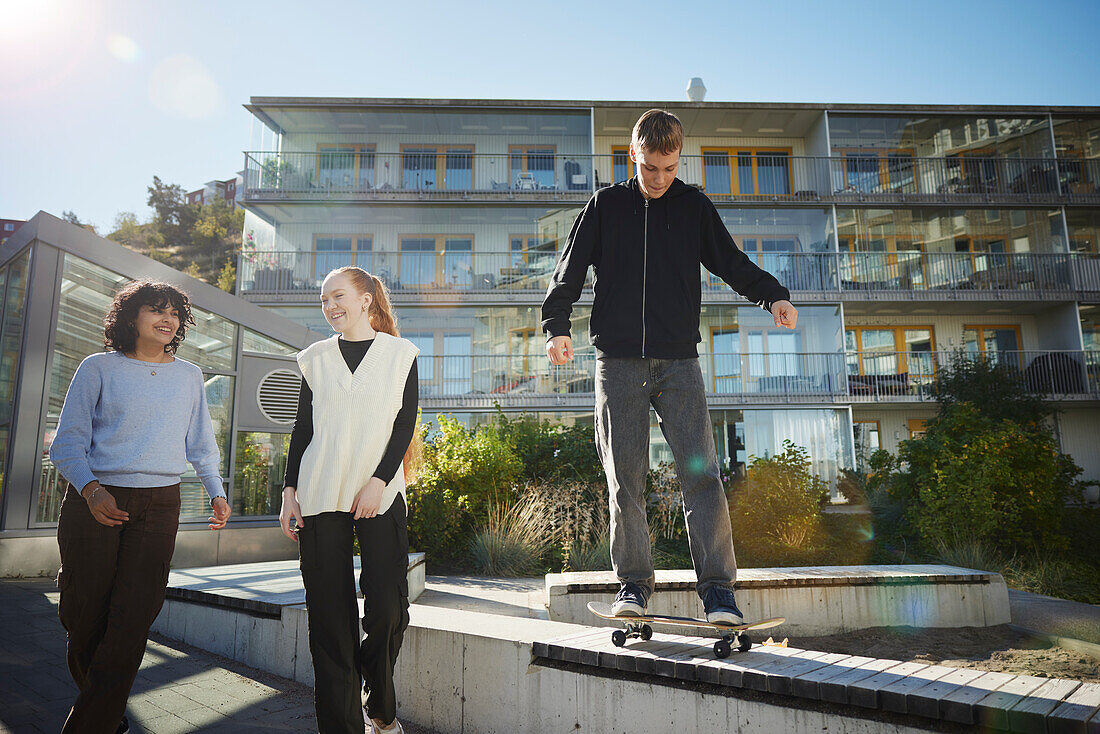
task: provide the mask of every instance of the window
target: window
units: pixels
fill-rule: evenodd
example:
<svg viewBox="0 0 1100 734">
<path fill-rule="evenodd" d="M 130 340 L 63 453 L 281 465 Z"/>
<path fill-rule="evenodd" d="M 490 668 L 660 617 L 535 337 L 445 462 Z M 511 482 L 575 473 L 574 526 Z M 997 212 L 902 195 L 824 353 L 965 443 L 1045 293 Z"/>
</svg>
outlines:
<svg viewBox="0 0 1100 734">
<path fill-rule="evenodd" d="M 430 332 L 408 332 L 401 335 L 412 342 L 420 351 L 416 360 L 419 380 L 420 397 L 429 397 L 439 394 L 434 385 L 435 363 L 434 334 Z"/>
<path fill-rule="evenodd" d="M 841 152 L 845 190 L 867 193 L 918 193 L 915 161 L 912 150 L 901 149 L 895 150 L 876 150 L 860 149 Z"/>
<path fill-rule="evenodd" d="M 708 195 L 753 196 L 787 196 L 791 194 L 793 185 L 791 170 L 791 149 L 753 148 L 704 148 L 702 152 L 703 160 L 704 188 Z"/>
<path fill-rule="evenodd" d="M 14 231 L 14 224 L 12 223 L 5 223 L 4 228 L 5 231 L 10 232 Z"/>
<path fill-rule="evenodd" d="M 540 145 L 542 146 L 510 146 L 509 150 L 510 168 L 510 181 L 512 188 L 517 189 L 543 190 L 555 188 L 555 157 L 556 149 L 552 146 Z"/>
<path fill-rule="evenodd" d="M 473 188 L 473 147 L 462 145 L 445 145 L 441 146 L 402 146 L 402 187 L 407 190 L 469 190 Z"/>
<path fill-rule="evenodd" d="M 276 515 L 280 512 L 283 480 L 285 475 L 290 434 L 282 434 L 255 432 L 238 432 L 236 460 L 234 470 L 232 504 L 234 514 L 238 516 L 253 516 Z"/>
<path fill-rule="evenodd" d="M 0 498 L 2 498 L 12 409 L 12 400 L 15 393 L 15 378 L 19 362 L 24 330 L 25 302 L 30 259 L 30 252 L 28 248 L 0 270 L 0 341 Z"/>
<path fill-rule="evenodd" d="M 742 389 L 741 380 L 741 356 L 740 341 L 738 329 L 734 327 L 716 327 L 711 330 L 712 373 L 714 377 L 714 391 L 720 393 L 740 393 Z"/>
<path fill-rule="evenodd" d="M 853 420 L 853 436 L 857 467 L 861 470 L 866 470 L 871 455 L 881 448 L 880 421 L 868 420 Z"/>
<path fill-rule="evenodd" d="M 545 240 L 538 236 L 532 235 L 513 234 L 509 236 L 509 263 L 512 268 L 533 268 L 541 272 L 547 272 L 555 268 L 557 257 L 556 240 Z"/>
<path fill-rule="evenodd" d="M 964 348 L 968 354 L 979 355 L 993 364 L 1013 364 L 1011 355 L 1020 350 L 1020 327 L 1016 325 L 968 325 L 964 327 L 963 336 Z"/>
<path fill-rule="evenodd" d="M 337 268 L 356 265 L 372 273 L 372 253 L 373 241 L 371 235 L 341 235 L 319 234 L 314 236 L 314 256 L 313 279 L 318 286 L 327 274 Z"/>
<path fill-rule="evenodd" d="M 925 435 L 927 419 L 909 419 L 907 422 L 908 431 L 910 439 L 917 439 L 921 438 Z"/>
<path fill-rule="evenodd" d="M 849 375 L 910 375 L 911 381 L 929 382 L 935 373 L 933 330 L 931 326 L 886 327 L 872 326 L 856 326 L 845 330 L 845 342 L 846 360 Z"/>
<path fill-rule="evenodd" d="M 471 288 L 473 281 L 473 235 L 448 236 L 444 235 L 407 235 L 400 237 L 400 254 L 398 279 L 402 288 L 421 287 Z"/>
<path fill-rule="evenodd" d="M 631 178 L 635 175 L 634 164 L 629 155 L 629 146 L 612 146 L 613 183 L 625 181 Z"/>
<path fill-rule="evenodd" d="M 841 281 L 854 285 L 861 284 L 868 289 L 926 288 L 929 281 L 929 268 L 936 269 L 938 262 L 930 265 L 924 255 L 924 244 L 918 237 L 891 235 L 870 236 L 859 239 L 848 236 L 838 236 L 838 246 L 841 253 Z"/>
<path fill-rule="evenodd" d="M 318 185 L 324 188 L 337 188 L 361 190 L 373 188 L 375 179 L 375 147 L 371 145 L 318 145 L 318 161 L 316 174 Z"/>
</svg>

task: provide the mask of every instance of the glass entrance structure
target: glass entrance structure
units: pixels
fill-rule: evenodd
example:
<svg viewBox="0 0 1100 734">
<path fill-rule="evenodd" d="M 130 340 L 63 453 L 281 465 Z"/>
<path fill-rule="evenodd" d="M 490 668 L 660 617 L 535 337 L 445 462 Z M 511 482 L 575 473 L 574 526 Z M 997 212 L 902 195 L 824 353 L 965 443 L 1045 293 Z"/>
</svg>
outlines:
<svg viewBox="0 0 1100 734">
<path fill-rule="evenodd" d="M 320 337 L 313 331 L 50 215 L 40 212 L 0 248 L 0 392 L 0 576 L 36 574 L 56 567 L 55 529 L 66 484 L 50 461 L 48 453 L 68 386 L 78 365 L 86 356 L 103 350 L 103 318 L 118 288 L 132 279 L 147 278 L 172 282 L 191 296 L 195 321 L 177 355 L 202 368 L 206 394 L 222 461 L 221 472 L 235 516 L 221 538 L 211 538 L 205 526 L 209 511 L 206 494 L 190 466 L 181 480 L 181 531 L 177 544 L 176 563 L 224 560 L 219 548 L 233 549 L 234 560 L 258 560 L 295 556 L 296 548 L 279 543 L 268 521 L 258 525 L 252 518 L 277 513 L 281 486 L 281 468 L 293 419 L 300 377 L 294 359 L 295 353 Z M 252 550 L 243 552 L 234 536 L 272 534 L 273 544 L 251 544 Z"/>
</svg>

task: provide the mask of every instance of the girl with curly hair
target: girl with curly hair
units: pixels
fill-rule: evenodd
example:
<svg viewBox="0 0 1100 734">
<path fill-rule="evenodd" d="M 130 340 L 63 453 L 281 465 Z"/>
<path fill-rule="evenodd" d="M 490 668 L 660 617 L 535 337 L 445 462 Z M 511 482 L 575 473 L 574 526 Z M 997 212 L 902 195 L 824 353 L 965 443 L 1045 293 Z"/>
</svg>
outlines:
<svg viewBox="0 0 1100 734">
<path fill-rule="evenodd" d="M 57 532 L 61 556 L 59 617 L 68 634 L 67 661 L 79 691 L 62 733 L 107 734 L 127 731 L 126 702 L 144 653 L 149 629 L 163 603 L 180 514 L 180 478 L 190 460 L 211 499 L 210 529 L 221 530 L 231 514 L 220 476 L 220 458 L 207 405 L 202 369 L 174 356 L 193 320 L 188 295 L 170 284 L 139 280 L 120 288 L 104 321 L 104 352 L 91 355 L 80 364 L 68 389 L 49 456 L 67 484 Z"/>
<path fill-rule="evenodd" d="M 324 734 L 363 734 L 365 719 L 373 732 L 402 732 L 397 718 L 393 671 L 409 620 L 407 573 L 408 551 L 405 486 L 411 480 L 419 448 L 416 428 L 418 400 L 417 346 L 399 336 L 384 285 L 378 278 L 357 267 L 343 267 L 329 273 L 322 284 L 321 305 L 326 320 L 337 334 L 300 352 L 297 359 L 304 377 L 288 457 L 280 521 L 285 535 L 298 542 L 307 607 L 309 643 L 314 666 L 318 731 Z M 359 641 L 359 611 L 353 584 L 353 540 L 359 537 L 364 641 Z M 367 694 L 364 708 L 361 687 Z"/>
</svg>

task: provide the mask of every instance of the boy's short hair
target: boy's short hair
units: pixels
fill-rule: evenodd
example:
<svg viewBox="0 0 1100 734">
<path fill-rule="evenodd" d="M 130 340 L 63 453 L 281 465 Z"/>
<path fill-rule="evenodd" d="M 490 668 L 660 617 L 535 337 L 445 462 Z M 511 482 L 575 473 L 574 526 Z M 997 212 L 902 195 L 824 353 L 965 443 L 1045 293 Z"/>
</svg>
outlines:
<svg viewBox="0 0 1100 734">
<path fill-rule="evenodd" d="M 659 109 L 650 109 L 640 117 L 633 128 L 631 141 L 635 149 L 667 155 L 679 151 L 683 145 L 683 127 L 679 119 L 672 113 Z"/>
</svg>

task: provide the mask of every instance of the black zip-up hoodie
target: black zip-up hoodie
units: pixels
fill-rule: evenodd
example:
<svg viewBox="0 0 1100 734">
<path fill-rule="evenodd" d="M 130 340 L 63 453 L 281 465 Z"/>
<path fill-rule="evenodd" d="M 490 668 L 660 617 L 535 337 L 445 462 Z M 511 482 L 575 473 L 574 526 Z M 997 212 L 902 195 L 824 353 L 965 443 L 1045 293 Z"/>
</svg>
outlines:
<svg viewBox="0 0 1100 734">
<path fill-rule="evenodd" d="M 595 272 L 593 307 L 590 322 L 590 340 L 606 357 L 697 358 L 701 296 L 700 263 L 742 295 L 770 312 L 773 302 L 790 299 L 789 291 L 772 275 L 758 267 L 736 245 L 708 196 L 677 178 L 661 197 L 647 201 L 640 191 L 636 178 L 598 190 L 577 217 L 556 267 L 542 306 L 542 327 L 549 337 L 569 335 L 572 307 L 581 294 L 589 265 Z"/>
</svg>

